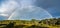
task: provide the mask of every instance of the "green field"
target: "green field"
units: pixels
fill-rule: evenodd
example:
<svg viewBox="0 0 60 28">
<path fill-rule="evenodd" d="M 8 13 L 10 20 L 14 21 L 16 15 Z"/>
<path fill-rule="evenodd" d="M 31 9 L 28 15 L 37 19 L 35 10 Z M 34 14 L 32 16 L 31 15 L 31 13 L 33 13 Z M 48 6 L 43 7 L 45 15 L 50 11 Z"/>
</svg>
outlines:
<svg viewBox="0 0 60 28">
<path fill-rule="evenodd" d="M 60 28 L 60 18 L 51 18 L 49 19 L 37 20 L 34 19 L 30 20 L 1 20 L 0 23 L 0 28 Z"/>
</svg>

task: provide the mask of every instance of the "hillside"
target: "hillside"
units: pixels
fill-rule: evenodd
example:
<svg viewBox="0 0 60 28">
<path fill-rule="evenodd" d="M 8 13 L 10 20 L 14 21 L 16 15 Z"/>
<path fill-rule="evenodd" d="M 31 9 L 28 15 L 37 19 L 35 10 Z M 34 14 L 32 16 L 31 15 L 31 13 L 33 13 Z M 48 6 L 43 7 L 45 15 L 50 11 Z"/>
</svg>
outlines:
<svg viewBox="0 0 60 28">
<path fill-rule="evenodd" d="M 0 28 L 60 28 L 60 18 L 52 18 L 48 19 L 38 20 L 33 19 L 28 21 L 29 20 L 4 20 L 0 21 Z"/>
</svg>

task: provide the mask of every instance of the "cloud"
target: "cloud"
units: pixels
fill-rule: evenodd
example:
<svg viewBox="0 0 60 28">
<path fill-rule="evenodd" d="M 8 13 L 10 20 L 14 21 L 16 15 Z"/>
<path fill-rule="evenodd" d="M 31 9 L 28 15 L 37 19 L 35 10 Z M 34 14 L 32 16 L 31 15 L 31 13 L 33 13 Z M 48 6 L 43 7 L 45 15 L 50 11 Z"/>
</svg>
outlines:
<svg viewBox="0 0 60 28">
<path fill-rule="evenodd" d="M 5 17 L 5 16 L 9 17 L 14 10 L 14 8 L 15 10 L 18 6 L 17 2 L 16 2 L 12 0 L 8 0 L 7 2 L 7 0 L 3 3 L 2 4 L 0 7 L 0 15 L 4 17 Z M 7 15 L 8 15 L 9 16 L 7 16 Z"/>
<path fill-rule="evenodd" d="M 35 5 L 36 6 L 44 8 L 46 10 L 54 17 L 60 16 L 60 10 L 59 12 L 60 8 L 60 0 L 36 0 Z"/>
<path fill-rule="evenodd" d="M 0 16 L 4 16 L 8 17 L 8 14 L 0 14 Z"/>
<path fill-rule="evenodd" d="M 4 16 L 4 17 L 8 15 L 9 19 L 8 17 L 9 21 L 11 19 L 29 19 L 34 18 L 38 19 L 43 18 L 48 18 L 52 17 L 51 14 L 50 15 L 47 11 L 40 7 L 35 6 L 34 3 L 37 1 L 35 0 L 9 0 L 7 1 L 1 5 L 0 12 L 1 14 L 0 15 Z"/>
</svg>

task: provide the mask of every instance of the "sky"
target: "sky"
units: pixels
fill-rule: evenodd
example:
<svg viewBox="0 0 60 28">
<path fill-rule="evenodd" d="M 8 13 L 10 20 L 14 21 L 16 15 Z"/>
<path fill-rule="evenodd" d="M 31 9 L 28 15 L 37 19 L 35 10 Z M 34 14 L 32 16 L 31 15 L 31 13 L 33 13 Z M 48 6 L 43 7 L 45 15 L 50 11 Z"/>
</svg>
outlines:
<svg viewBox="0 0 60 28">
<path fill-rule="evenodd" d="M 60 0 L 0 0 L 0 20 L 20 20 L 18 19 L 26 20 L 30 20 L 34 18 L 35 19 L 39 19 L 37 20 L 41 19 L 50 18 L 56 17 L 60 17 Z"/>
</svg>

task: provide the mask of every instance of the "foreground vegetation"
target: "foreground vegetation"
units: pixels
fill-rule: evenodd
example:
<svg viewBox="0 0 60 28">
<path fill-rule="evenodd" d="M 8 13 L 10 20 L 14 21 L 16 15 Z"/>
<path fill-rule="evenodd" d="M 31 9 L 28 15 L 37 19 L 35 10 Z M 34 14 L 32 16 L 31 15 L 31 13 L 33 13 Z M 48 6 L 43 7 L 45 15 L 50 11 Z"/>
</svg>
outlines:
<svg viewBox="0 0 60 28">
<path fill-rule="evenodd" d="M 1 20 L 0 23 L 0 28 L 60 28 L 60 18 L 51 18 L 49 19 L 37 20 L 34 19 L 30 20 Z"/>
</svg>

